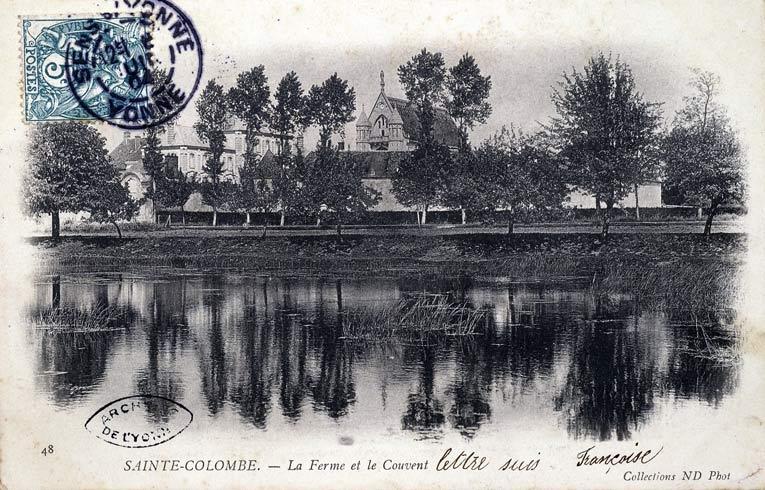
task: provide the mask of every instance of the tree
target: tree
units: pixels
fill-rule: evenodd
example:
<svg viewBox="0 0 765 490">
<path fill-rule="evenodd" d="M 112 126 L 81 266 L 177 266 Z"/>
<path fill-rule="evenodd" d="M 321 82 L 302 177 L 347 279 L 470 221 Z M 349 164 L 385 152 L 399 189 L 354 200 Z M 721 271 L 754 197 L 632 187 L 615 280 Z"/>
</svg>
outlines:
<svg viewBox="0 0 765 490">
<path fill-rule="evenodd" d="M 661 114 L 658 104 L 646 102 L 636 88 L 630 67 L 618 59 L 614 62 L 602 54 L 590 59 L 583 73 L 573 70 L 571 74 L 564 74 L 558 88 L 553 91 L 552 98 L 557 114 L 546 129 L 555 137 L 555 144 L 560 155 L 565 158 L 572 171 L 573 184 L 606 204 L 605 209 L 601 210 L 602 236 L 607 238 L 613 206 L 626 197 L 640 174 L 635 168 L 641 164 L 641 158 L 651 154 L 652 149 L 656 147 Z"/>
<path fill-rule="evenodd" d="M 240 179 L 235 191 L 232 201 L 233 206 L 238 209 L 246 211 L 246 222 L 249 226 L 251 222 L 250 215 L 252 210 L 264 213 L 270 212 L 274 206 L 274 195 L 271 187 L 268 183 L 267 176 L 264 169 L 245 163 L 240 170 Z M 265 237 L 267 230 L 267 217 L 263 225 L 263 237 Z"/>
<path fill-rule="evenodd" d="M 460 138 L 460 151 L 466 151 L 469 144 L 467 131 L 479 123 L 484 124 L 492 112 L 491 105 L 487 102 L 492 84 L 489 76 L 482 76 L 480 69 L 472 56 L 466 53 L 455 66 L 450 68 L 445 80 L 447 95 L 445 102 L 445 108 L 457 124 Z"/>
<path fill-rule="evenodd" d="M 116 228 L 119 238 L 122 239 L 122 233 L 118 223 L 120 221 L 130 221 L 139 212 L 140 202 L 132 198 L 129 191 L 126 186 L 121 185 L 118 180 L 115 178 L 98 187 L 95 200 L 87 206 L 87 210 L 90 214 L 88 221 L 103 223 L 110 223 Z"/>
<path fill-rule="evenodd" d="M 310 167 L 309 174 L 307 180 L 308 190 L 314 208 L 333 214 L 335 218 L 338 238 L 342 237 L 342 225 L 350 217 L 360 215 L 380 201 L 380 193 L 362 183 L 365 169 L 352 154 L 344 153 L 332 148 L 320 146 L 317 150 L 315 158 Z"/>
<path fill-rule="evenodd" d="M 221 177 L 224 171 L 223 164 L 221 157 L 224 151 L 226 137 L 224 130 L 228 117 L 228 104 L 222 86 L 214 80 L 210 80 L 196 102 L 196 107 L 198 119 L 194 126 L 195 130 L 201 141 L 208 145 L 208 158 L 202 169 L 207 176 L 206 181 L 202 183 L 201 187 L 203 202 L 213 208 L 213 226 L 217 226 L 217 212 L 220 207 L 226 204 L 225 198 L 230 197 L 230 191 L 221 188 Z"/>
<path fill-rule="evenodd" d="M 442 193 L 453 166 L 449 149 L 445 146 L 433 141 L 420 145 L 412 152 L 402 158 L 392 178 L 392 191 L 398 201 L 405 206 L 414 207 L 418 214 L 418 224 L 425 224 L 427 220 L 427 212 L 430 206 L 437 204 L 441 198 Z"/>
<path fill-rule="evenodd" d="M 425 48 L 404 65 L 399 66 L 398 71 L 399 80 L 404 88 L 406 96 L 416 107 L 419 125 L 418 143 L 423 146 L 428 146 L 433 137 L 433 131 L 435 119 L 435 105 L 443 100 L 446 75 L 443 58 L 440 53 L 431 53 Z"/>
<path fill-rule="evenodd" d="M 51 236 L 57 239 L 60 235 L 60 213 L 85 211 L 103 196 L 102 185 L 118 180 L 116 171 L 109 158 L 105 145 L 105 140 L 94 127 L 78 122 L 64 122 L 52 124 L 41 124 L 32 131 L 28 152 L 30 159 L 24 178 L 23 192 L 26 210 L 32 215 L 51 214 Z"/>
<path fill-rule="evenodd" d="M 320 147 L 325 148 L 329 146 L 331 135 L 342 130 L 346 124 L 353 120 L 353 113 L 355 109 L 355 91 L 353 87 L 349 87 L 347 81 L 340 79 L 335 72 L 331 77 L 324 81 L 321 86 L 312 85 L 308 93 L 306 102 L 307 120 L 319 127 L 320 135 Z"/>
<path fill-rule="evenodd" d="M 482 170 L 477 183 L 478 200 L 482 208 L 486 210 L 505 209 L 508 217 L 508 234 L 513 234 L 516 221 L 528 221 L 561 209 L 568 193 L 564 169 L 558 160 L 547 148 L 547 143 L 542 135 L 526 136 L 504 127 L 495 136 L 482 144 L 475 152 L 475 165 Z"/>
<path fill-rule="evenodd" d="M 310 201 L 307 197 L 308 190 L 305 186 L 307 171 L 305 160 L 301 149 L 297 148 L 295 153 L 283 153 L 276 156 L 278 172 L 273 177 L 271 183 L 274 201 L 278 204 L 281 214 L 280 226 L 284 226 L 287 214 L 298 213 L 310 209 Z"/>
<path fill-rule="evenodd" d="M 240 180 L 235 199 L 235 206 L 246 212 L 246 222 L 250 225 L 250 214 L 253 209 L 260 210 L 270 199 L 270 193 L 266 182 L 265 172 L 259 171 L 258 166 L 258 157 L 254 150 L 258 133 L 264 125 L 268 123 L 271 117 L 270 98 L 270 92 L 264 66 L 260 65 L 238 75 L 236 85 L 228 91 L 228 101 L 231 112 L 245 124 L 245 143 L 244 162 L 239 171 Z"/>
<path fill-rule="evenodd" d="M 306 101 L 301 84 L 295 72 L 291 71 L 281 79 L 274 96 L 275 102 L 271 120 L 271 128 L 279 135 L 281 152 L 277 157 L 278 168 L 272 184 L 275 199 L 280 209 L 280 226 L 284 226 L 287 212 L 291 206 L 290 200 L 293 196 L 295 179 L 289 172 L 295 168 L 289 154 L 288 137 L 298 131 L 310 123 L 308 112 L 306 108 Z"/>
<path fill-rule="evenodd" d="M 164 163 L 164 170 L 153 183 L 156 190 L 151 195 L 155 205 L 155 209 L 158 207 L 167 208 L 180 207 L 183 213 L 183 221 L 185 225 L 185 213 L 183 207 L 195 189 L 195 184 L 179 168 L 177 164 L 177 158 L 165 156 Z M 168 216 L 168 225 L 170 222 L 170 216 Z"/>
<path fill-rule="evenodd" d="M 474 153 L 468 148 L 459 152 L 451 159 L 451 168 L 446 171 L 444 182 L 444 187 L 441 191 L 441 196 L 440 200 L 443 205 L 450 208 L 460 208 L 462 225 L 467 223 L 467 211 L 476 209 L 480 206 L 481 200 L 480 196 L 481 190 L 481 174 L 483 170 L 479 165 Z"/>
<path fill-rule="evenodd" d="M 670 132 L 663 145 L 663 155 L 666 162 L 666 177 L 667 185 L 681 194 L 686 202 L 707 208 L 707 218 L 704 229 L 704 235 L 710 235 L 714 216 L 722 204 L 742 202 L 745 196 L 745 163 L 738 138 L 723 107 L 717 101 L 719 78 L 712 73 L 695 70 L 690 84 L 694 89 L 694 94 L 684 99 L 685 107 L 677 113 Z"/>
<path fill-rule="evenodd" d="M 288 137 L 298 131 L 305 126 L 310 123 L 306 109 L 306 100 L 304 96 L 301 83 L 296 73 L 292 71 L 284 76 L 280 81 L 274 96 L 275 102 L 271 118 L 271 129 L 278 134 L 280 141 L 280 147 L 283 149 L 287 148 Z"/>
<path fill-rule="evenodd" d="M 154 222 L 157 222 L 159 208 L 168 205 L 157 199 L 158 185 L 166 179 L 166 170 L 167 164 L 165 156 L 161 153 L 161 144 L 160 137 L 165 131 L 168 125 L 173 124 L 172 119 L 162 124 L 150 126 L 144 130 L 144 136 L 142 148 L 142 161 L 145 172 L 151 179 L 151 184 L 144 193 L 144 198 L 152 200 L 153 207 Z M 161 69 L 153 69 L 150 74 L 152 83 L 155 87 L 163 86 L 167 79 L 167 75 L 165 71 Z"/>
</svg>

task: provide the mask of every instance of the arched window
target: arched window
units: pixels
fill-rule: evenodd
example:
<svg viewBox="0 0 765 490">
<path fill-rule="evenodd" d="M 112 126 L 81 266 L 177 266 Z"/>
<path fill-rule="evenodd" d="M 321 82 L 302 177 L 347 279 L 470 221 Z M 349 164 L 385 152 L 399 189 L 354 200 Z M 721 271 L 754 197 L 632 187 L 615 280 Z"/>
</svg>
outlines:
<svg viewBox="0 0 765 490">
<path fill-rule="evenodd" d="M 380 115 L 377 119 L 375 123 L 375 126 L 379 132 L 382 137 L 386 136 L 386 131 L 388 124 L 387 118 L 383 115 Z"/>
</svg>

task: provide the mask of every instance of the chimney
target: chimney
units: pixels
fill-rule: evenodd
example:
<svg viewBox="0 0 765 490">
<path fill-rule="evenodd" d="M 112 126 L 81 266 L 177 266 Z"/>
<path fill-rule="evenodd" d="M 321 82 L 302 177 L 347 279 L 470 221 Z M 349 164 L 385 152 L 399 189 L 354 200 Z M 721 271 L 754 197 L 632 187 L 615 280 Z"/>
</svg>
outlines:
<svg viewBox="0 0 765 490">
<path fill-rule="evenodd" d="M 175 123 L 172 121 L 167 124 L 167 141 L 169 145 L 171 145 L 175 143 L 176 135 L 176 130 Z"/>
</svg>

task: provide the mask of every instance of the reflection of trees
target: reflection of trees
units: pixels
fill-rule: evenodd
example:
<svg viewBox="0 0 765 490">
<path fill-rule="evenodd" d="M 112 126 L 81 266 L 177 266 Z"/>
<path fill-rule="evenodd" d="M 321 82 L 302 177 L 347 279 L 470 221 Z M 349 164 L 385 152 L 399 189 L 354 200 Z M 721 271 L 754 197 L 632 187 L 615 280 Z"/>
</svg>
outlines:
<svg viewBox="0 0 765 490">
<path fill-rule="evenodd" d="M 666 385 L 678 398 L 696 398 L 717 407 L 722 399 L 734 391 L 738 383 L 738 371 L 735 361 L 736 352 L 738 348 L 733 332 L 721 326 L 719 320 L 700 325 L 695 322 L 678 324 L 671 331 L 673 347 L 670 351 Z"/>
<path fill-rule="evenodd" d="M 272 360 L 274 355 L 272 347 L 273 337 L 273 330 L 266 317 L 262 322 L 258 322 L 256 307 L 246 307 L 244 317 L 238 326 L 242 330 L 240 341 L 242 345 L 238 355 L 237 364 L 244 366 L 243 370 L 236 379 L 236 385 L 232 388 L 231 399 L 238 407 L 240 414 L 258 428 L 265 428 L 268 415 L 270 412 L 273 381 Z"/>
<path fill-rule="evenodd" d="M 40 379 L 45 391 L 51 394 L 56 403 L 67 404 L 82 397 L 94 389 L 103 379 L 112 348 L 117 338 L 123 335 L 123 331 L 111 330 L 84 332 L 69 332 L 65 329 L 45 331 L 40 336 L 38 355 Z M 36 304 L 29 313 L 34 318 L 41 314 L 61 307 L 61 279 L 59 275 L 53 275 L 51 286 L 51 308 Z M 114 312 L 120 314 L 118 318 L 110 318 L 104 328 L 111 329 L 126 327 L 136 317 L 132 307 L 124 306 Z M 109 308 L 110 304 L 105 284 L 95 284 L 96 302 L 91 308 Z M 86 316 L 87 312 L 67 304 L 65 308 L 76 310 L 78 316 Z"/>
<path fill-rule="evenodd" d="M 331 418 L 338 418 L 347 414 L 350 406 L 355 402 L 356 394 L 353 378 L 353 350 L 339 338 L 339 328 L 328 328 L 322 334 L 319 341 L 320 361 L 318 377 L 314 376 L 309 380 L 309 384 L 314 402 L 316 408 L 326 411 Z"/>
<path fill-rule="evenodd" d="M 209 317 L 209 337 L 208 342 L 209 358 L 200 358 L 200 369 L 202 376 L 202 390 L 210 413 L 214 415 L 223 407 L 227 393 L 226 356 L 221 324 L 223 295 L 220 289 L 222 285 L 222 279 L 219 275 L 205 278 L 204 287 L 208 290 L 202 299 L 205 310 Z"/>
<path fill-rule="evenodd" d="M 416 392 L 408 394 L 406 410 L 401 419 L 402 429 L 420 433 L 424 437 L 439 437 L 441 427 L 445 421 L 443 403 L 435 398 L 434 391 L 435 365 L 435 348 L 429 344 L 415 349 L 421 360 L 420 365 L 418 386 Z M 411 349 L 407 349 L 404 356 L 411 355 Z"/>
<path fill-rule="evenodd" d="M 40 341 L 39 359 L 41 376 L 41 381 L 44 385 L 45 391 L 50 392 L 57 403 L 67 404 L 89 392 L 102 381 L 114 342 L 123 332 L 107 331 L 85 333 L 53 332 L 44 332 Z"/>
<path fill-rule="evenodd" d="M 457 343 L 457 360 L 454 384 L 450 391 L 454 399 L 449 415 L 452 426 L 459 430 L 462 435 L 469 438 L 473 437 L 482 423 L 491 416 L 491 407 L 488 399 L 491 391 L 494 363 L 495 359 L 490 351 L 491 344 L 487 342 L 477 342 L 472 339 L 468 339 Z"/>
<path fill-rule="evenodd" d="M 279 332 L 280 405 L 284 415 L 294 421 L 299 419 L 305 394 L 306 380 L 306 353 L 307 335 L 305 327 L 293 323 L 284 311 L 279 317 L 276 325 Z"/>
<path fill-rule="evenodd" d="M 188 323 L 186 315 L 186 278 L 181 278 L 180 284 L 163 282 L 153 283 L 149 320 L 146 328 L 148 364 L 136 373 L 136 393 L 155 395 L 177 400 L 183 396 L 183 383 L 177 372 L 172 369 L 176 359 L 177 349 L 186 343 L 188 336 Z M 155 422 L 167 420 L 169 404 L 151 404 L 148 408 L 149 414 Z M 169 363 L 165 359 L 165 355 L 169 355 Z"/>
<path fill-rule="evenodd" d="M 653 349 L 644 349 L 635 332 L 626 332 L 619 327 L 604 331 L 596 326 L 583 326 L 574 330 L 571 342 L 570 365 L 563 389 L 555 399 L 555 408 L 564 412 L 568 417 L 568 433 L 575 437 L 591 437 L 603 440 L 611 439 L 615 435 L 618 440 L 629 439 L 632 430 L 638 428 L 653 408 L 654 388 L 657 376 L 656 369 L 657 360 Z"/>
</svg>

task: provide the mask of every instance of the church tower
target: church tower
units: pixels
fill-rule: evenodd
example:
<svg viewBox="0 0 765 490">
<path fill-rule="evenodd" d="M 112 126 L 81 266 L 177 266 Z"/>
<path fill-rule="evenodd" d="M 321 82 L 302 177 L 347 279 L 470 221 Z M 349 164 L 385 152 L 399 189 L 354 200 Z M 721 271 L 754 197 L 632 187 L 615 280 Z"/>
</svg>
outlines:
<svg viewBox="0 0 765 490">
<path fill-rule="evenodd" d="M 356 124 L 356 149 L 360 151 L 369 151 L 370 147 L 369 138 L 371 130 L 371 124 L 369 121 L 363 106 L 362 105 L 362 110 L 357 119 Z"/>
</svg>

